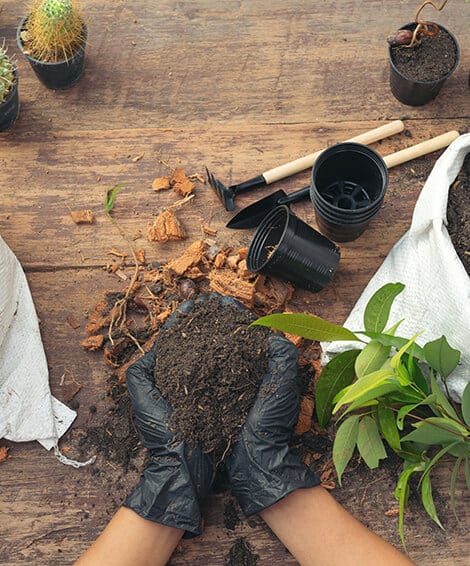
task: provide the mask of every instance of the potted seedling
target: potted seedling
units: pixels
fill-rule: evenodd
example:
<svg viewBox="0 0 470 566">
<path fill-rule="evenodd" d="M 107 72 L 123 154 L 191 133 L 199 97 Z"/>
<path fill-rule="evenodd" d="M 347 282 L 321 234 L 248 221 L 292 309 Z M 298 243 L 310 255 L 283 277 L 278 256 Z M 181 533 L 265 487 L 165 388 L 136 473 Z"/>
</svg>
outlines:
<svg viewBox="0 0 470 566">
<path fill-rule="evenodd" d="M 32 4 L 28 15 L 20 22 L 17 32 L 17 43 L 41 82 L 47 87 L 53 89 L 64 89 L 72 86 L 81 78 L 84 66 L 84 55 L 87 36 L 87 29 L 82 16 L 79 5 L 75 0 L 34 0 Z"/>
<path fill-rule="evenodd" d="M 446 382 L 459 363 L 461 353 L 450 346 L 444 335 L 420 346 L 416 343 L 422 333 L 418 331 L 412 338 L 398 336 L 398 329 L 403 320 L 389 326 L 388 320 L 393 302 L 406 286 L 400 283 L 388 283 L 377 291 L 370 299 L 364 312 L 364 330 L 354 332 L 314 316 L 301 313 L 275 314 L 260 318 L 253 323 L 274 328 L 289 333 L 324 342 L 345 341 L 348 347 L 324 366 L 317 383 L 315 394 L 316 412 L 320 426 L 325 427 L 335 414 L 337 428 L 333 448 L 333 459 L 340 484 L 348 463 L 356 449 L 369 468 L 375 468 L 393 452 L 403 461 L 403 468 L 397 480 L 395 495 L 398 502 L 400 536 L 404 545 L 404 510 L 409 498 L 413 478 L 417 480 L 423 506 L 430 517 L 443 529 L 433 500 L 431 475 L 438 465 L 451 462 L 450 491 L 451 505 L 455 514 L 456 485 L 458 474 L 463 470 L 470 490 L 470 383 L 465 387 L 460 404 L 453 401 Z"/>
<path fill-rule="evenodd" d="M 0 131 L 4 131 L 13 125 L 18 115 L 19 111 L 18 84 L 18 75 L 16 69 L 11 60 L 7 55 L 4 44 L 0 48 Z"/>
<path fill-rule="evenodd" d="M 426 0 L 418 8 L 413 22 L 403 26 L 395 33 L 387 38 L 389 46 L 390 84 L 392 93 L 401 103 L 413 106 L 421 106 L 431 101 L 436 97 L 444 83 L 455 70 L 459 62 L 460 52 L 456 38 L 440 24 L 420 19 L 421 13 L 426 5 L 430 5 L 439 12 L 446 6 L 447 0 L 438 5 L 430 0 Z"/>
</svg>

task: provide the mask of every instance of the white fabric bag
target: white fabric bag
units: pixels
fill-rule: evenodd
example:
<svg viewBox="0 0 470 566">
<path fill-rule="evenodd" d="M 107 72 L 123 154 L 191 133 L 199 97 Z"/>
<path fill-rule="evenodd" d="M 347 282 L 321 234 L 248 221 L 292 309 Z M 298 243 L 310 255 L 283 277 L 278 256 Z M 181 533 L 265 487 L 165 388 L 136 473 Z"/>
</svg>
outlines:
<svg viewBox="0 0 470 566">
<path fill-rule="evenodd" d="M 454 248 L 446 227 L 447 223 L 446 213 L 449 188 L 461 170 L 466 154 L 470 152 L 470 133 L 458 137 L 438 159 L 423 188 L 415 206 L 410 229 L 394 246 L 383 263 L 368 284 L 343 325 L 353 331 L 363 329 L 363 316 L 366 304 L 372 295 L 386 283 L 401 282 L 407 287 L 394 301 L 389 319 L 390 325 L 405 318 L 399 329 L 400 336 L 410 337 L 419 331 L 425 331 L 416 341 L 420 345 L 445 335 L 450 345 L 461 351 L 461 362 L 447 380 L 450 393 L 456 401 L 460 401 L 465 387 L 470 380 L 470 279 Z M 338 353 L 352 347 L 357 347 L 357 343 L 334 342 L 322 344 L 324 363 Z"/>
<path fill-rule="evenodd" d="M 47 362 L 42 342 L 36 312 L 25 274 L 19 262 L 0 235 L 0 437 L 17 442 L 37 440 L 49 451 L 52 447 L 60 461 L 78 467 L 82 464 L 66 458 L 58 451 L 58 441 L 76 417 L 76 413 L 51 395 L 49 384 Z"/>
</svg>

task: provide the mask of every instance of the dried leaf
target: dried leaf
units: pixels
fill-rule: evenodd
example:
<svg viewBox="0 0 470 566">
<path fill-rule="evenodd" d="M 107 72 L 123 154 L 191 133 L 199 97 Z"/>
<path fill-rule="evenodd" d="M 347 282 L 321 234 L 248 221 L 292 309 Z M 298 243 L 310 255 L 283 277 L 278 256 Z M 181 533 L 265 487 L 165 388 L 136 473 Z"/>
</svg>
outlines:
<svg viewBox="0 0 470 566">
<path fill-rule="evenodd" d="M 152 189 L 156 191 L 165 190 L 170 189 L 170 178 L 166 176 L 162 176 L 164 177 L 155 178 L 152 184 Z"/>
<path fill-rule="evenodd" d="M 92 211 L 87 209 L 88 210 L 82 210 L 70 211 L 70 215 L 72 219 L 75 224 L 94 224 L 94 215 Z"/>
<path fill-rule="evenodd" d="M 172 210 L 165 210 L 157 216 L 153 224 L 147 228 L 147 239 L 151 242 L 166 242 L 172 240 L 183 240 L 187 238 L 187 236 L 181 224 Z"/>
</svg>

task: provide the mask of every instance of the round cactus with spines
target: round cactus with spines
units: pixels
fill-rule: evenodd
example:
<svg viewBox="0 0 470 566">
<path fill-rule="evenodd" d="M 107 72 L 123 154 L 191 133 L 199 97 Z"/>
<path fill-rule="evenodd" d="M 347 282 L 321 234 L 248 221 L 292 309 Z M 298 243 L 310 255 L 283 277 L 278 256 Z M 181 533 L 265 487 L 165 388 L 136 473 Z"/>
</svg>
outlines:
<svg viewBox="0 0 470 566">
<path fill-rule="evenodd" d="M 14 69 L 13 65 L 11 61 L 7 56 L 6 51 L 4 47 L 0 46 L 0 104 L 6 101 L 14 84 L 15 80 Z"/>
<path fill-rule="evenodd" d="M 70 59 L 83 43 L 84 24 L 78 2 L 74 0 L 35 0 L 32 5 L 30 14 L 25 25 L 24 44 L 26 52 L 35 59 L 45 62 L 55 62 Z"/>
</svg>

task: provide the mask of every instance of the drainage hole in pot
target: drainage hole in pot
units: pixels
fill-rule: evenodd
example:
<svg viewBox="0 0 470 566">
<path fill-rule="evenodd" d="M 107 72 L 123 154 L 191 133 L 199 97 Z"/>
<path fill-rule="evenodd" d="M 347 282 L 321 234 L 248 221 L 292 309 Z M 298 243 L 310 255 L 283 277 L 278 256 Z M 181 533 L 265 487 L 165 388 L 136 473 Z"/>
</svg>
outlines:
<svg viewBox="0 0 470 566">
<path fill-rule="evenodd" d="M 371 204 L 371 201 L 367 192 L 362 186 L 354 182 L 340 179 L 330 184 L 326 189 L 321 190 L 321 194 L 324 199 L 339 208 L 343 209 L 354 210 L 365 207 Z"/>
</svg>

